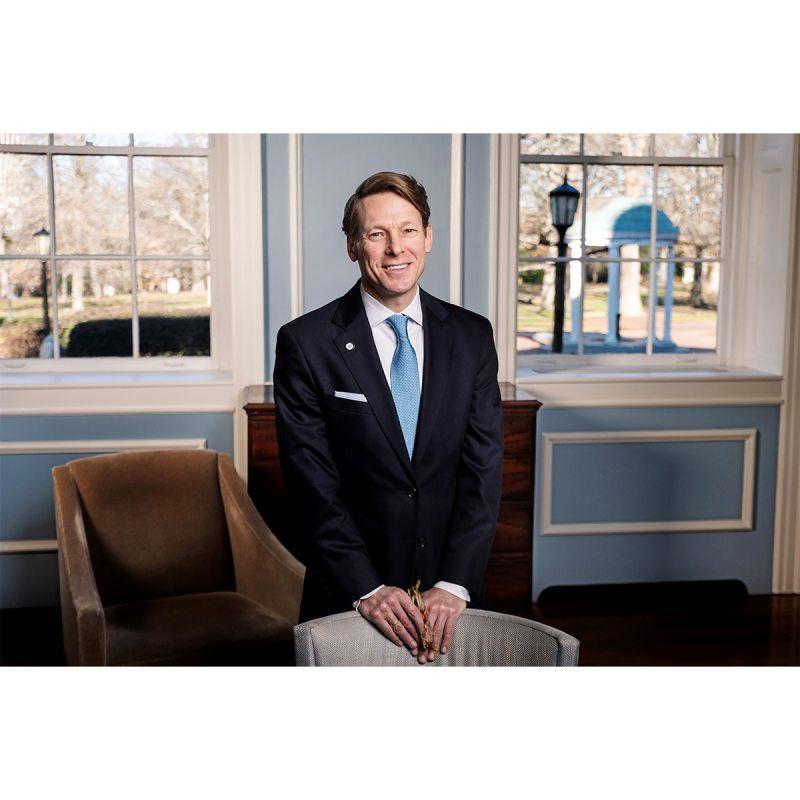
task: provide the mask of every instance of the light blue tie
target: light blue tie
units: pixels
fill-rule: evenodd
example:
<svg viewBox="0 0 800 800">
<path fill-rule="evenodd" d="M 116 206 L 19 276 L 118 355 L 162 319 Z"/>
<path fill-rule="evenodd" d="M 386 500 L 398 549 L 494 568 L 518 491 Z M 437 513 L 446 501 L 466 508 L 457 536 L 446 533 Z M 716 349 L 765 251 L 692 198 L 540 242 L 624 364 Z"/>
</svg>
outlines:
<svg viewBox="0 0 800 800">
<path fill-rule="evenodd" d="M 407 330 L 408 316 L 396 314 L 386 318 L 397 336 L 397 343 L 391 365 L 390 376 L 391 390 L 410 459 L 413 453 L 420 402 L 420 385 L 418 363 L 415 351 L 409 339 Z"/>
</svg>

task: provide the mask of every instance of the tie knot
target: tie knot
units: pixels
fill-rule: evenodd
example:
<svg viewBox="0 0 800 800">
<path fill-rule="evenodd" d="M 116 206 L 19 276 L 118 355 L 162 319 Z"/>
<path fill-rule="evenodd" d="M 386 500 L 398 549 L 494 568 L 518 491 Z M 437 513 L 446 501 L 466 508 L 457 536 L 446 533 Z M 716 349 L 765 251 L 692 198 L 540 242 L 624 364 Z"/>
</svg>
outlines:
<svg viewBox="0 0 800 800">
<path fill-rule="evenodd" d="M 408 340 L 407 325 L 409 319 L 406 315 L 400 314 L 396 314 L 387 318 L 387 322 L 391 325 L 399 341 Z"/>
</svg>

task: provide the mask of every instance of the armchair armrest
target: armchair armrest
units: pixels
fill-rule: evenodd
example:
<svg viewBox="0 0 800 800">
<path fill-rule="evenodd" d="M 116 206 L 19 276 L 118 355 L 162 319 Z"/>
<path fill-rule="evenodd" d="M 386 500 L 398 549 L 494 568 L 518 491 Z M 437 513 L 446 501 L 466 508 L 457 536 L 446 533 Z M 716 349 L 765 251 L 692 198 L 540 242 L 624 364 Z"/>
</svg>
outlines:
<svg viewBox="0 0 800 800">
<path fill-rule="evenodd" d="M 218 452 L 218 469 L 220 488 L 231 544 L 237 591 L 293 624 L 298 620 L 305 568 L 280 542 L 270 530 L 255 507 L 235 469 L 229 455 Z"/>
<path fill-rule="evenodd" d="M 102 666 L 106 664 L 106 635 L 105 614 L 94 578 L 77 488 L 67 465 L 52 468 L 54 486 L 61 606 L 65 651 L 68 664 L 86 666 Z"/>
</svg>

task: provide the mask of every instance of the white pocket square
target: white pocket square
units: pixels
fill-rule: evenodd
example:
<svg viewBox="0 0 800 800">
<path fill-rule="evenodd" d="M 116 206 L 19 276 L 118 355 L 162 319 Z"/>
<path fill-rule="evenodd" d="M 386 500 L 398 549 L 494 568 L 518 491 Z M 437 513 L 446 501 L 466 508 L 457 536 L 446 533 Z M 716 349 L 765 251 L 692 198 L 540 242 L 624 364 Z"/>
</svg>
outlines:
<svg viewBox="0 0 800 800">
<path fill-rule="evenodd" d="M 347 399 L 362 402 L 368 402 L 366 397 L 362 394 L 349 392 L 335 391 L 334 394 L 335 397 Z"/>
</svg>

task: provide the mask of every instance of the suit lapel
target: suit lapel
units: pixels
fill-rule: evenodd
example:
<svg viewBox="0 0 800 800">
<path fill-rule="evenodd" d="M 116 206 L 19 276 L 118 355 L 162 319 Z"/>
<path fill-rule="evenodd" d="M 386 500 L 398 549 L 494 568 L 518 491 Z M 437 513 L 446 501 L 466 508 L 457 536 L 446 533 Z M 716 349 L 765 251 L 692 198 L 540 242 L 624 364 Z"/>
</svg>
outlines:
<svg viewBox="0 0 800 800">
<path fill-rule="evenodd" d="M 342 299 L 332 321 L 343 329 L 334 339 L 336 346 L 362 392 L 366 397 L 381 428 L 409 476 L 413 478 L 413 472 L 391 392 L 383 371 L 357 283 Z"/>
<path fill-rule="evenodd" d="M 447 310 L 438 300 L 420 289 L 423 311 L 424 345 L 425 356 L 423 370 L 423 381 L 420 414 L 415 442 L 413 462 L 415 466 L 419 463 L 431 439 L 443 398 L 446 393 L 453 361 L 451 356 L 453 343 L 452 327 L 446 322 Z"/>
</svg>

